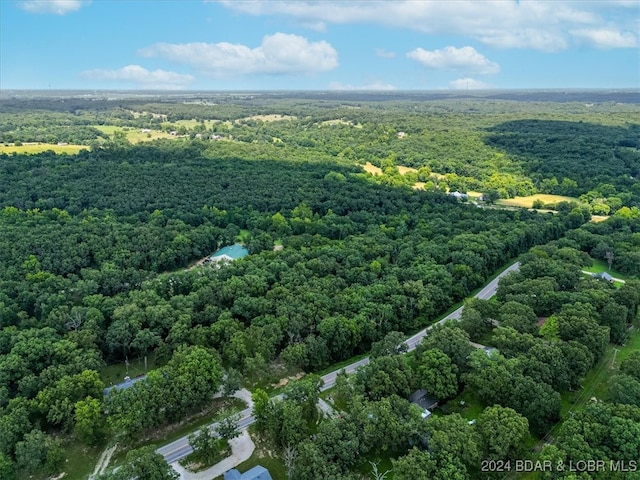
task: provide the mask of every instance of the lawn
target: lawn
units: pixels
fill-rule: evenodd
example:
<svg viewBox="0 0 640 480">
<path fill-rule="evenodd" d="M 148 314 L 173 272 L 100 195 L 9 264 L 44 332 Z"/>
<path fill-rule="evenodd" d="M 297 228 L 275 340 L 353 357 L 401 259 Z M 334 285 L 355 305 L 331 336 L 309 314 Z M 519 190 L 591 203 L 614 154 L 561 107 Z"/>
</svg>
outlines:
<svg viewBox="0 0 640 480">
<path fill-rule="evenodd" d="M 83 145 L 63 145 L 39 143 L 28 143 L 20 146 L 0 144 L 0 154 L 4 153 L 11 154 L 9 153 L 33 154 L 51 150 L 58 154 L 60 153 L 75 154 L 82 150 L 88 150 L 90 147 Z"/>
<path fill-rule="evenodd" d="M 579 203 L 579 199 L 573 197 L 545 194 L 536 194 L 530 196 L 520 197 L 516 197 L 509 199 L 501 199 L 496 202 L 497 204 L 502 205 L 520 207 L 529 208 L 533 208 L 534 201 L 539 200 L 545 204 L 556 204 L 560 202 L 572 202 Z"/>
<path fill-rule="evenodd" d="M 613 269 L 609 269 L 607 262 L 598 259 L 594 259 L 591 267 L 584 268 L 584 272 L 585 271 L 592 273 L 599 273 L 604 272 L 608 273 L 613 277 L 618 278 L 624 280 L 629 280 L 632 278 Z"/>
</svg>

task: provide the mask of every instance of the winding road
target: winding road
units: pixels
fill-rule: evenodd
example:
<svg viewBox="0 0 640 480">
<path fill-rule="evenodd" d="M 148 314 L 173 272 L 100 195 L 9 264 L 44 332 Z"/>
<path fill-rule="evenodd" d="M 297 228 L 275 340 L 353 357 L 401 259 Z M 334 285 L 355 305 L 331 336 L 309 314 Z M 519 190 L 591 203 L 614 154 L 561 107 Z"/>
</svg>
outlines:
<svg viewBox="0 0 640 480">
<path fill-rule="evenodd" d="M 188 441 L 188 436 L 184 436 L 156 450 L 165 458 L 165 460 L 170 464 L 178 461 L 190 454 L 193 450 Z M 369 358 L 367 357 L 322 376 L 323 384 L 320 391 L 326 391 L 334 386 L 338 375 L 343 370 L 348 374 L 355 372 L 358 368 L 369 363 Z M 427 334 L 435 325 L 442 324 L 449 320 L 459 320 L 463 309 L 461 306 L 438 322 L 422 330 L 410 337 L 405 341 L 410 351 L 416 348 Z M 520 263 L 516 262 L 508 267 L 474 296 L 476 298 L 486 300 L 492 297 L 496 293 L 499 281 L 504 276 L 516 270 L 520 267 Z M 246 429 L 255 422 L 255 418 L 252 414 L 252 406 L 240 412 L 240 420 L 237 427 L 241 430 Z M 214 429 L 217 427 L 217 423 L 212 423 L 209 428 Z"/>
</svg>

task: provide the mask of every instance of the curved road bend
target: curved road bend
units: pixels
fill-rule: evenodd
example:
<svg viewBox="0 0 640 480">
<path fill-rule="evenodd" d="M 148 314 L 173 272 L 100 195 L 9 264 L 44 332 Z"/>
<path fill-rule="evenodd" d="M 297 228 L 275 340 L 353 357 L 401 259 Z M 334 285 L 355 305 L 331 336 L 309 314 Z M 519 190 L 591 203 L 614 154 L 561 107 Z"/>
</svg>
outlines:
<svg viewBox="0 0 640 480">
<path fill-rule="evenodd" d="M 180 460 L 190 454 L 193 450 L 188 442 L 188 436 L 185 436 L 158 449 L 157 452 L 161 454 L 169 464 Z M 330 389 L 335 385 L 337 375 L 343 370 L 348 374 L 355 372 L 358 368 L 369 363 L 369 358 L 367 357 L 322 376 L 324 383 L 320 390 L 323 391 Z M 422 340 L 427 333 L 434 325 L 441 324 L 452 319 L 459 320 L 464 307 L 460 307 L 435 324 L 424 329 L 410 337 L 405 342 L 408 346 L 409 351 L 413 350 Z M 499 280 L 504 276 L 516 270 L 520 267 L 520 263 L 516 262 L 507 268 L 475 295 L 474 297 L 485 300 L 489 299 L 496 293 Z M 239 429 L 244 430 L 256 421 L 252 414 L 252 408 L 248 408 L 240 412 L 241 419 L 238 424 Z M 209 428 L 216 429 L 217 423 L 212 423 Z"/>
</svg>

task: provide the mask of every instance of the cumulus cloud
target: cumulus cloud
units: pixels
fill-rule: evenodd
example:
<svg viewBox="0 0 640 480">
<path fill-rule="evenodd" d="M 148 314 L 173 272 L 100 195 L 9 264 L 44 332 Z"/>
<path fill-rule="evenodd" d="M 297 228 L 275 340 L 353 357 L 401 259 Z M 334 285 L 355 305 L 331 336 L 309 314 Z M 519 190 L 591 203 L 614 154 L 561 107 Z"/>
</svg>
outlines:
<svg viewBox="0 0 640 480">
<path fill-rule="evenodd" d="M 140 50 L 139 54 L 146 57 L 163 57 L 172 61 L 187 64 L 215 77 L 228 77 L 253 74 L 289 75 L 318 73 L 335 69 L 338 64 L 338 56 L 336 50 L 326 41 L 311 42 L 304 37 L 292 34 L 276 33 L 264 37 L 261 45 L 253 49 L 245 45 L 223 42 L 214 44 L 208 43 L 191 43 L 179 44 L 159 43 Z"/>
<path fill-rule="evenodd" d="M 79 10 L 83 6 L 89 4 L 91 0 L 24 0 L 18 3 L 19 7 L 26 11 L 31 13 L 52 14 L 62 15 Z"/>
<path fill-rule="evenodd" d="M 334 90 L 365 91 L 363 90 L 372 91 L 387 91 L 396 90 L 396 87 L 394 85 L 384 82 L 375 81 L 373 82 L 358 86 L 355 86 L 350 84 L 346 84 L 339 82 L 331 82 L 329 86 L 330 90 Z"/>
<path fill-rule="evenodd" d="M 194 76 L 159 69 L 150 71 L 138 65 L 129 65 L 122 68 L 114 70 L 100 69 L 89 70 L 82 73 L 84 77 L 92 80 L 109 81 L 125 81 L 134 83 L 141 88 L 152 89 L 182 89 L 194 80 Z"/>
<path fill-rule="evenodd" d="M 411 29 L 428 34 L 465 35 L 492 46 L 503 48 L 529 48 L 544 51 L 558 51 L 570 47 L 572 38 L 568 31 L 587 28 L 593 30 L 610 29 L 614 26 L 621 31 L 634 32 L 636 25 L 638 0 L 521 0 L 517 1 L 491 0 L 459 0 L 455 1 L 429 0 L 392 0 L 333 2 L 302 0 L 210 0 L 241 13 L 253 15 L 278 15 L 291 17 L 303 24 L 313 25 L 318 22 L 330 24 L 375 23 L 391 27 Z M 618 42 L 624 46 L 627 42 Z"/>
<path fill-rule="evenodd" d="M 377 48 L 375 51 L 376 56 L 380 57 L 381 58 L 392 58 L 396 57 L 396 53 L 392 51 L 384 50 L 386 49 Z"/>
<path fill-rule="evenodd" d="M 471 78 L 461 78 L 449 82 L 449 88 L 457 90 L 476 90 L 487 89 L 491 87 L 484 82 Z"/>
<path fill-rule="evenodd" d="M 622 32 L 612 29 L 581 29 L 579 30 L 572 30 L 570 33 L 575 37 L 598 48 L 604 49 L 619 48 L 630 48 L 638 46 L 638 40 L 637 36 L 630 32 Z"/>
<path fill-rule="evenodd" d="M 475 73 L 480 74 L 496 74 L 500 69 L 498 64 L 491 61 L 472 47 L 468 46 L 457 48 L 452 46 L 448 46 L 442 49 L 428 51 L 421 48 L 416 49 L 407 53 L 407 57 L 417 61 L 423 65 L 429 68 L 444 70 L 455 70 Z"/>
</svg>

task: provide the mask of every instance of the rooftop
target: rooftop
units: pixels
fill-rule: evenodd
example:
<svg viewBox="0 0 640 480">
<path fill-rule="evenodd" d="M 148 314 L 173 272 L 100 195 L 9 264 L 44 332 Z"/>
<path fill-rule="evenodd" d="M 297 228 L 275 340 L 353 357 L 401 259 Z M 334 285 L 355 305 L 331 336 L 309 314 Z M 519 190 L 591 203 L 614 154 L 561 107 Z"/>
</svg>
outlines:
<svg viewBox="0 0 640 480">
<path fill-rule="evenodd" d="M 248 250 L 241 244 L 235 244 L 233 245 L 227 246 L 220 249 L 214 253 L 209 257 L 213 259 L 217 257 L 226 256 L 234 260 L 245 257 L 249 254 Z"/>
</svg>

